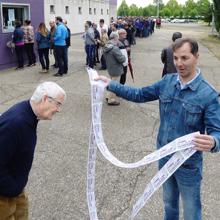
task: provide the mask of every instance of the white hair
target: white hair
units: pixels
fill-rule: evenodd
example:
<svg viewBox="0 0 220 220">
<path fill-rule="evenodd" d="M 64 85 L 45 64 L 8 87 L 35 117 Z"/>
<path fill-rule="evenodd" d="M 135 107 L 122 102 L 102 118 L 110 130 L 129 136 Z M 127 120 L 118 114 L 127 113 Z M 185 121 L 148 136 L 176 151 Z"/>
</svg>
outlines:
<svg viewBox="0 0 220 220">
<path fill-rule="evenodd" d="M 119 38 L 119 34 L 116 32 L 112 32 L 109 37 L 110 40 L 114 39 L 118 39 Z"/>
<path fill-rule="evenodd" d="M 59 95 L 62 94 L 64 95 L 64 99 L 66 99 L 66 93 L 57 83 L 53 82 L 44 82 L 40 84 L 39 84 L 35 90 L 31 98 L 31 102 L 32 101 L 38 102 L 41 101 L 44 95 L 51 96 L 49 97 L 55 98 Z"/>
</svg>

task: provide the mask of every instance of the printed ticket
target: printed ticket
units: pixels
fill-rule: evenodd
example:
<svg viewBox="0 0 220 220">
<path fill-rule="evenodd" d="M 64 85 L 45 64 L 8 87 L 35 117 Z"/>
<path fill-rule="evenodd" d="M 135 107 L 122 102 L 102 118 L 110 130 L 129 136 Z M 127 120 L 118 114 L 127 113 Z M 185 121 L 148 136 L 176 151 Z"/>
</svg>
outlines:
<svg viewBox="0 0 220 220">
<path fill-rule="evenodd" d="M 109 150 L 107 146 L 104 141 L 102 130 L 102 124 L 101 120 L 102 108 L 105 86 L 102 81 L 93 81 L 98 76 L 97 72 L 93 69 L 87 67 L 87 71 L 89 76 L 91 88 L 91 103 L 92 121 L 91 126 L 88 153 L 87 176 L 87 200 L 90 218 L 90 220 L 98 220 L 95 198 L 95 164 L 96 160 L 97 148 L 99 149 L 102 154 L 108 161 L 116 166 L 124 168 L 137 168 L 149 164 L 169 155 L 173 154 L 166 164 L 161 168 L 146 186 L 144 191 L 135 204 L 133 205 L 132 212 L 129 219 L 133 219 L 150 198 L 169 177 L 191 156 L 196 152 L 195 148 L 194 150 L 193 137 L 200 132 L 193 133 L 180 137 L 159 149 L 144 157 L 140 160 L 136 162 L 132 163 L 125 163 L 117 159 Z"/>
</svg>

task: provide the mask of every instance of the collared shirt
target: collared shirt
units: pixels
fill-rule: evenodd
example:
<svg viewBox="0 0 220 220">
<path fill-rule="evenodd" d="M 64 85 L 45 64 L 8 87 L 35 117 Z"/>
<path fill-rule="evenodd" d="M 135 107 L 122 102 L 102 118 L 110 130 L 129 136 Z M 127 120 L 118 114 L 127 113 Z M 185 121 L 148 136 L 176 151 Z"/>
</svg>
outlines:
<svg viewBox="0 0 220 220">
<path fill-rule="evenodd" d="M 128 86 L 124 86 L 115 81 L 111 81 L 108 87 L 108 90 L 113 92 L 117 95 L 130 101 L 141 103 L 157 100 L 159 100 L 160 120 L 160 125 L 157 140 L 157 148 L 160 148 L 175 139 L 187 134 L 198 131 L 202 134 L 206 133 L 213 136 L 216 142 L 215 148 L 211 152 L 217 152 L 220 148 L 220 106 L 218 100 L 218 94 L 213 87 L 208 84 L 200 73 L 189 83 L 182 89 L 178 80 L 177 81 L 178 74 L 168 74 L 161 80 L 150 86 L 139 88 L 132 88 Z M 201 161 L 202 159 L 202 152 L 196 152 L 192 157 L 191 161 L 197 159 Z"/>
<path fill-rule="evenodd" d="M 179 74 L 177 76 L 177 80 L 180 84 L 181 85 L 181 89 L 184 89 L 185 86 L 188 85 L 195 80 L 200 73 L 200 69 L 198 67 L 196 70 L 196 74 L 194 78 L 185 84 L 181 82 Z"/>
</svg>

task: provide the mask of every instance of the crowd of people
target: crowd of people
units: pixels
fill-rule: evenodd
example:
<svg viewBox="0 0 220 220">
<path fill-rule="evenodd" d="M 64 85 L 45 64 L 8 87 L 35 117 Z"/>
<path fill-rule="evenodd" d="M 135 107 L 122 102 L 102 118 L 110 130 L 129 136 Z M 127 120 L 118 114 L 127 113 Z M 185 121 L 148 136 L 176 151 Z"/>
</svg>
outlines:
<svg viewBox="0 0 220 220">
<path fill-rule="evenodd" d="M 106 98 L 107 104 L 115 106 L 120 104 L 118 97 L 134 102 L 142 103 L 159 100 L 160 125 L 157 138 L 157 149 L 180 137 L 190 133 L 199 131 L 201 133 L 194 136 L 193 142 L 197 151 L 178 168 L 174 173 L 163 185 L 164 219 L 179 220 L 179 197 L 182 197 L 184 220 L 202 220 L 201 188 L 203 161 L 203 152 L 210 152 L 214 153 L 220 151 L 220 115 L 219 94 L 203 77 L 197 65 L 199 57 L 199 45 L 194 39 L 182 37 L 182 33 L 176 32 L 172 35 L 173 44 L 162 50 L 161 59 L 164 64 L 163 78 L 154 84 L 139 88 L 135 88 L 125 85 L 126 75 L 130 60 L 131 46 L 136 44 L 135 37 L 147 37 L 154 32 L 154 23 L 153 19 L 125 18 L 111 23 L 109 28 L 101 18 L 98 26 L 90 21 L 85 22 L 85 31 L 83 38 L 85 42 L 86 64 L 92 68 L 101 61 L 100 70 L 107 69 L 109 77 L 99 76 L 95 79 L 103 81 L 107 89 Z M 15 105 L 1 115 L 0 120 L 0 219 L 4 220 L 9 219 L 28 219 L 28 202 L 25 189 L 32 164 L 37 137 L 36 131 L 39 120 L 51 120 L 56 113 L 60 111 L 66 97 L 66 93 L 60 86 L 53 82 L 44 82 L 37 87 L 31 98 Z M 44 23 L 40 23 L 36 36 L 29 20 L 25 21 L 24 27 L 17 21 L 13 37 L 18 61 L 18 70 L 24 67 L 23 53 L 26 52 L 29 61 L 28 66 L 33 66 L 37 63 L 34 51 L 34 42 L 37 41 L 39 58 L 42 68 L 41 72 L 46 73 L 49 69 L 49 50 L 53 53 L 55 61 L 54 66 L 58 71 L 54 76 L 61 76 L 68 72 L 68 48 L 70 44 L 70 31 L 65 20 L 60 17 L 56 17 L 56 21 L 51 21 L 49 31 Z M 171 156 L 166 156 L 159 161 L 159 168 L 163 167 Z"/>
<path fill-rule="evenodd" d="M 107 70 L 110 76 L 114 78 L 115 80 L 119 80 L 121 84 L 125 84 L 126 80 L 126 75 L 128 70 L 128 66 L 130 67 L 130 71 L 132 71 L 131 58 L 131 46 L 136 44 L 136 37 L 149 37 L 154 31 L 155 22 L 153 18 L 126 17 L 124 18 L 119 18 L 114 23 L 113 19 L 109 27 L 105 23 L 104 19 L 100 19 L 99 24 L 93 23 L 90 21 L 86 21 L 85 26 L 85 33 L 83 34 L 83 38 L 85 43 L 86 63 L 90 68 L 94 68 L 97 64 L 97 63 L 101 63 L 99 70 Z M 117 99 L 113 94 L 109 92 L 106 97 L 107 105 L 119 105 L 120 103 Z"/>
<path fill-rule="evenodd" d="M 20 21 L 15 21 L 15 29 L 12 38 L 15 45 L 15 50 L 17 58 L 17 65 L 16 70 L 23 69 L 24 67 L 24 54 L 26 53 L 28 61 L 28 67 L 35 66 L 36 64 L 36 57 L 34 47 L 35 42 L 36 42 L 39 59 L 42 69 L 38 72 L 43 73 L 48 73 L 50 65 L 49 52 L 53 53 L 55 62 L 52 66 L 58 69 L 57 73 L 53 76 L 61 76 L 68 73 L 68 47 L 70 46 L 71 38 L 71 32 L 67 25 L 67 21 L 62 19 L 61 17 L 56 17 L 55 21 L 50 21 L 50 30 L 47 29 L 45 23 L 40 23 L 35 35 L 34 30 L 30 20 L 25 20 L 23 26 Z"/>
</svg>

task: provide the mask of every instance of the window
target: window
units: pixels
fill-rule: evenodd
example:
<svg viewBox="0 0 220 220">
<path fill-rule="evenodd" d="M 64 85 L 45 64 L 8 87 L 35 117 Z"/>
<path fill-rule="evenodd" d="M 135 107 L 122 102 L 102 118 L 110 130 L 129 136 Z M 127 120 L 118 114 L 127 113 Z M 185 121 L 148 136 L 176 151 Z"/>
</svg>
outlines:
<svg viewBox="0 0 220 220">
<path fill-rule="evenodd" d="M 78 14 L 82 14 L 82 8 L 80 7 L 78 7 Z"/>
<path fill-rule="evenodd" d="M 101 9 L 101 15 L 103 15 L 103 9 Z"/>
<path fill-rule="evenodd" d="M 96 8 L 94 8 L 94 15 L 96 15 Z"/>
<path fill-rule="evenodd" d="M 50 5 L 50 14 L 55 14 L 55 6 L 54 5 Z"/>
<path fill-rule="evenodd" d="M 28 4 L 16 4 L 10 3 L 12 4 L 2 3 L 1 6 L 1 14 L 2 32 L 4 33 L 8 32 L 12 32 L 14 31 L 15 21 L 21 21 L 22 24 L 24 20 L 29 19 L 30 15 L 30 8 Z"/>
<path fill-rule="evenodd" d="M 89 9 L 89 13 L 91 16 L 92 12 L 92 9 L 90 7 Z"/>
<path fill-rule="evenodd" d="M 70 13 L 69 10 L 69 6 L 65 6 L 65 14 L 69 14 Z"/>
<path fill-rule="evenodd" d="M 107 8 L 107 15 L 109 15 L 109 10 Z"/>
</svg>

